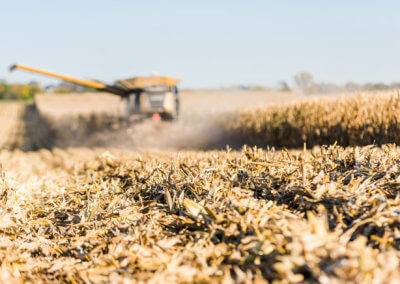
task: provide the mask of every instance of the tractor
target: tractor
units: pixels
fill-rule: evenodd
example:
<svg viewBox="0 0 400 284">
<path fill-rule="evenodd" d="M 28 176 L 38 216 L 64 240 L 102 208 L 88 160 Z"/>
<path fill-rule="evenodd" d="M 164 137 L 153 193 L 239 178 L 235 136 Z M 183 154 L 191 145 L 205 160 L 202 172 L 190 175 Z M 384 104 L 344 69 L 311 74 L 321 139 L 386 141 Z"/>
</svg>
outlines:
<svg viewBox="0 0 400 284">
<path fill-rule="evenodd" d="M 81 79 L 70 76 L 58 74 L 24 65 L 15 64 L 10 67 L 10 71 L 21 70 L 54 78 L 70 83 L 104 92 L 110 93 L 118 96 L 125 100 L 126 104 L 126 112 L 124 115 L 127 121 L 152 117 L 157 117 L 163 120 L 169 121 L 178 120 L 180 99 L 178 87 L 179 80 L 171 77 L 163 76 L 150 76 L 134 77 L 117 81 L 113 84 L 108 84 L 98 81 Z"/>
</svg>

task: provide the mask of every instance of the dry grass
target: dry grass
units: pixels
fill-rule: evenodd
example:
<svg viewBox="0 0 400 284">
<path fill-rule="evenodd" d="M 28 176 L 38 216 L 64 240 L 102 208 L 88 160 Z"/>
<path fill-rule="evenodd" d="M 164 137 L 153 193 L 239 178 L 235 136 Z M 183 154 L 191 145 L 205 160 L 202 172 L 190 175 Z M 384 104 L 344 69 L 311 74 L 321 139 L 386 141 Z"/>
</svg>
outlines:
<svg viewBox="0 0 400 284">
<path fill-rule="evenodd" d="M 304 142 L 309 146 L 320 145 L 328 145 L 336 142 L 341 145 L 346 146 L 393 143 L 400 143 L 400 96 L 397 91 L 389 93 L 379 93 L 337 98 L 321 98 L 299 102 L 283 106 L 278 106 L 267 108 L 252 109 L 224 116 L 219 121 L 219 126 L 223 139 L 233 141 L 233 146 L 240 146 L 244 144 L 256 145 L 264 147 L 269 146 L 293 148 L 301 148 Z"/>
<path fill-rule="evenodd" d="M 24 132 L 23 126 L 24 104 L 19 102 L 3 102 L 0 108 L 0 119 L 1 123 L 0 132 L 0 149 L 12 149 L 20 147 L 22 144 L 23 130 Z"/>
<path fill-rule="evenodd" d="M 246 149 L 241 152 L 164 152 L 151 154 L 124 152 L 104 153 L 82 149 L 49 152 L 43 150 L 35 153 L 1 152 L 0 157 L 4 172 L 1 182 L 0 258 L 2 263 L 0 277 L 3 282 L 14 281 L 118 282 L 125 280 L 161 282 L 237 282 L 274 280 L 320 282 L 394 282 L 400 280 L 400 200 L 399 196 L 400 180 L 398 161 L 400 150 L 391 145 L 380 148 L 372 147 L 343 149 L 338 147 L 317 148 L 310 152 L 280 152 Z"/>
<path fill-rule="evenodd" d="M 49 143 L 49 137 L 51 134 L 48 126 L 45 120 L 43 120 L 37 112 L 34 105 L 28 104 L 21 102 L 1 102 L 0 107 L 0 119 L 1 123 L 0 128 L 0 149 L 14 149 L 33 150 L 45 147 L 51 147 L 51 143 Z"/>
</svg>

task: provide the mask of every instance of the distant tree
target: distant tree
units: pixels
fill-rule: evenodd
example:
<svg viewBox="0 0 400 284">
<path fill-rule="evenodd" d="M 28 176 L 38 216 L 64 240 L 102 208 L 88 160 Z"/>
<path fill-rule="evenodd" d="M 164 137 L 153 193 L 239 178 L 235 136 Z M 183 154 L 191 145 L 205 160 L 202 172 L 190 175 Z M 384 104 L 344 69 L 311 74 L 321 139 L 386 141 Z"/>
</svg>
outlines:
<svg viewBox="0 0 400 284">
<path fill-rule="evenodd" d="M 375 90 L 388 90 L 390 88 L 387 84 L 380 82 L 381 83 L 376 83 L 373 85 Z"/>
<path fill-rule="evenodd" d="M 302 72 L 298 74 L 297 73 L 294 77 L 294 80 L 296 84 L 299 89 L 308 94 L 313 87 L 315 85 L 313 75 L 310 73 L 306 72 Z"/>
<path fill-rule="evenodd" d="M 337 93 L 343 91 L 343 87 L 334 83 L 322 83 L 324 82 L 316 84 L 315 83 L 315 87 L 313 87 L 313 89 L 311 93 Z"/>
<path fill-rule="evenodd" d="M 30 81 L 28 85 L 29 87 L 29 91 L 31 97 L 32 95 L 32 97 L 39 93 L 43 93 L 43 89 L 41 85 L 36 81 L 31 81 L 31 83 Z"/>
<path fill-rule="evenodd" d="M 287 82 L 285 81 L 281 81 L 278 83 L 278 87 L 279 91 L 284 92 L 290 92 L 291 90 L 291 89 Z"/>
<path fill-rule="evenodd" d="M 395 89 L 400 90 L 400 82 L 394 82 L 390 84 L 390 88 L 393 89 Z"/>
<path fill-rule="evenodd" d="M 5 96 L 7 92 L 8 88 L 8 86 L 5 80 L 0 80 L 0 99 L 3 99 Z"/>
<path fill-rule="evenodd" d="M 361 86 L 358 84 L 354 82 L 347 82 L 345 85 L 345 89 L 346 91 L 350 91 L 352 92 L 357 91 L 361 89 Z"/>
<path fill-rule="evenodd" d="M 364 90 L 374 91 L 385 90 L 391 89 L 389 88 L 391 87 L 383 83 L 366 83 L 363 87 Z"/>
<path fill-rule="evenodd" d="M 33 99 L 35 95 L 36 94 L 42 92 L 42 90 L 40 86 L 37 82 L 31 82 L 28 84 L 12 84 L 8 83 L 4 80 L 0 80 L 0 99 L 9 100 L 23 100 L 28 101 Z"/>
<path fill-rule="evenodd" d="M 77 85 L 71 83 L 65 82 L 61 82 L 55 86 L 53 86 L 45 89 L 49 89 L 54 93 L 64 94 L 71 93 L 77 93 L 90 92 L 94 92 L 95 90 Z"/>
</svg>

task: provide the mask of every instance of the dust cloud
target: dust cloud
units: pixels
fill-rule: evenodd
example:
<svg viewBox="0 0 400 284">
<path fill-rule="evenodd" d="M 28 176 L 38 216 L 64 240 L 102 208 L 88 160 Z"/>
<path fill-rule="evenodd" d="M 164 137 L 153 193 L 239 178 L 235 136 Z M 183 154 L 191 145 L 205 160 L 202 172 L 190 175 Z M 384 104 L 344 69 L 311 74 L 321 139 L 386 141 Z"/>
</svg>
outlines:
<svg viewBox="0 0 400 284">
<path fill-rule="evenodd" d="M 215 123 L 219 117 L 229 112 L 231 113 L 246 108 L 259 107 L 288 102 L 296 98 L 295 94 L 262 91 L 222 90 L 211 90 L 199 91 L 183 91 L 181 98 L 181 107 L 180 118 L 174 122 L 155 121 L 149 120 L 126 125 L 117 114 L 119 109 L 123 108 L 120 99 L 101 94 L 90 95 L 49 97 L 45 95 L 36 101 L 40 125 L 44 124 L 51 129 L 43 132 L 46 137 L 35 138 L 35 141 L 44 141 L 43 145 L 47 148 L 52 147 L 64 148 L 77 147 L 107 147 L 136 150 L 173 150 L 194 149 L 198 150 L 221 149 L 236 143 L 229 137 L 223 135 Z M 32 112 L 29 119 L 32 120 Z"/>
</svg>

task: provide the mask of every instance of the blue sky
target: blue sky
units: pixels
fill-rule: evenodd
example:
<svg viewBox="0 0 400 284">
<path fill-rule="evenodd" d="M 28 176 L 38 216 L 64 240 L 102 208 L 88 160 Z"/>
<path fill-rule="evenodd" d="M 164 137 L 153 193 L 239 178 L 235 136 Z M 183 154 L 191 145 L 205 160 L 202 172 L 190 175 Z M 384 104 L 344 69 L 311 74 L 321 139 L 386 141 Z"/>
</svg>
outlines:
<svg viewBox="0 0 400 284">
<path fill-rule="evenodd" d="M 255 84 L 274 85 L 281 80 L 291 82 L 294 74 L 304 70 L 312 72 L 317 80 L 341 83 L 351 80 L 362 83 L 367 81 L 400 82 L 400 1 L 347 1 L 301 0 L 262 1 L 208 0 L 198 1 L 186 0 L 173 1 L 83 0 L 12 0 L 2 1 L 0 9 L 0 77 L 12 81 L 27 81 L 34 79 L 47 83 L 51 81 L 21 73 L 8 74 L 7 67 L 12 63 L 22 63 L 87 78 L 95 78 L 109 82 L 121 78 L 154 72 L 181 77 L 185 87 L 209 87 L 236 84 Z"/>
</svg>

